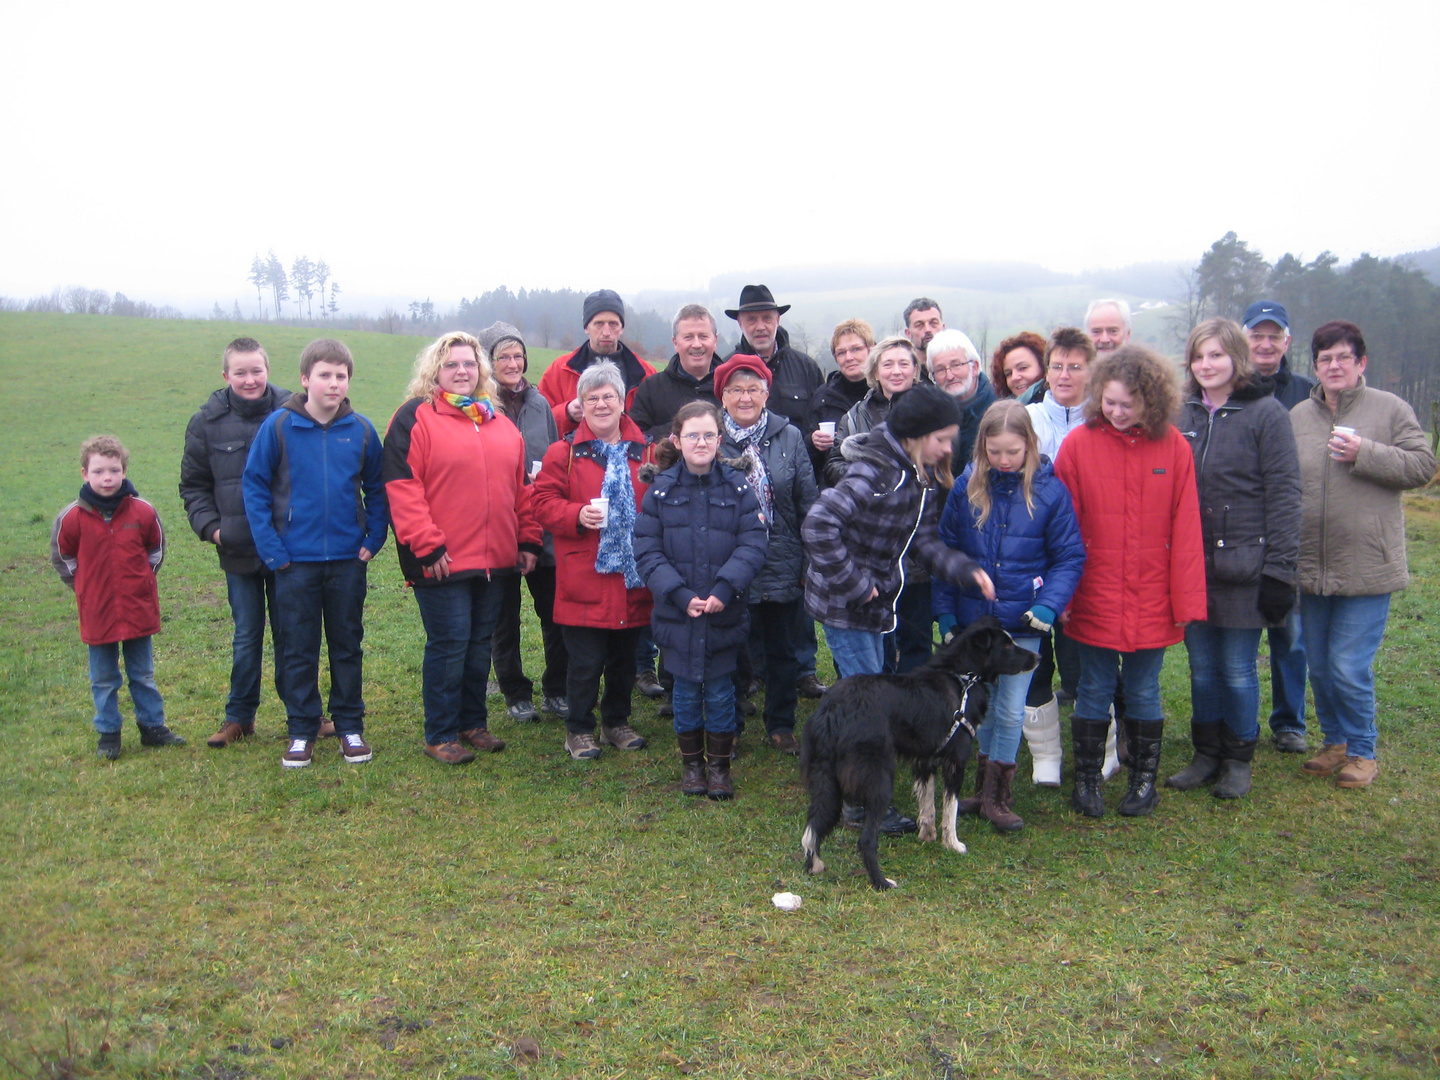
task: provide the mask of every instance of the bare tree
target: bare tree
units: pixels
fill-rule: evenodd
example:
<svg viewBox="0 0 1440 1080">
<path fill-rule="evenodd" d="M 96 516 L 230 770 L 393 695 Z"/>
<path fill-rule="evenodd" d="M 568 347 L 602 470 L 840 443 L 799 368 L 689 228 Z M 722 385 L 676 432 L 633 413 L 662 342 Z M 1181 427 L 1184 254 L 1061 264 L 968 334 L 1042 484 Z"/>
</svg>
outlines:
<svg viewBox="0 0 1440 1080">
<path fill-rule="evenodd" d="M 296 258 L 292 265 L 290 277 L 294 289 L 298 315 L 302 317 L 311 314 L 310 301 L 314 291 L 314 267 L 309 258 L 303 255 Z"/>
<path fill-rule="evenodd" d="M 313 279 L 317 286 L 316 292 L 320 298 L 322 317 L 326 314 L 326 288 L 331 272 L 326 262 L 321 258 L 313 265 L 312 272 Z"/>
<path fill-rule="evenodd" d="M 1187 340 L 1190 333 L 1205 317 L 1205 302 L 1202 294 L 1199 267 L 1192 267 L 1189 271 L 1177 274 L 1180 284 L 1182 298 L 1165 317 L 1170 333 L 1178 344 L 1183 346 Z"/>
<path fill-rule="evenodd" d="M 338 311 L 338 294 L 342 291 L 337 282 L 331 282 L 330 289 L 330 296 L 328 304 L 328 312 L 333 317 Z"/>
<path fill-rule="evenodd" d="M 274 308 L 277 319 L 281 317 L 281 303 L 289 298 L 289 287 L 288 276 L 282 263 L 271 248 L 268 254 L 268 260 L 266 264 L 266 282 L 272 291 L 274 302 Z"/>
<path fill-rule="evenodd" d="M 263 321 L 264 317 L 263 296 L 263 288 L 267 283 L 267 264 L 259 258 L 258 251 L 253 258 L 248 279 L 257 289 L 257 319 Z"/>
</svg>

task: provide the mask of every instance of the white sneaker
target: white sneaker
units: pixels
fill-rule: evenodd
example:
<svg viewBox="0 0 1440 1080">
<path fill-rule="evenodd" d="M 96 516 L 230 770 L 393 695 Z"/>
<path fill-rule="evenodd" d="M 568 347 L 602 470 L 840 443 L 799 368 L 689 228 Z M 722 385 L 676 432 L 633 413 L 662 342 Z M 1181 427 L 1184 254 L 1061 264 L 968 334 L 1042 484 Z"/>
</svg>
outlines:
<svg viewBox="0 0 1440 1080">
<path fill-rule="evenodd" d="M 1062 748 L 1058 703 L 1054 697 L 1042 706 L 1025 708 L 1023 731 L 1031 752 L 1033 768 L 1032 783 L 1041 786 L 1058 788 L 1061 784 Z"/>
</svg>

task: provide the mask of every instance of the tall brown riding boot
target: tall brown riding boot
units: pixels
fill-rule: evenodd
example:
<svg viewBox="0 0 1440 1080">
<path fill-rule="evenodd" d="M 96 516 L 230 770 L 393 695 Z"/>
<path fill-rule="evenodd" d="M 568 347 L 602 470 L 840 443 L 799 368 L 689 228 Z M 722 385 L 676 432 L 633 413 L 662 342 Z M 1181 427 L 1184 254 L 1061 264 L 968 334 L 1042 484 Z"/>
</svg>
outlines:
<svg viewBox="0 0 1440 1080">
<path fill-rule="evenodd" d="M 1024 821 L 1009 808 L 1012 780 L 1017 767 L 1014 763 L 1002 764 L 990 759 L 987 764 L 982 792 L 980 814 L 1000 832 L 1013 832 L 1024 827 Z"/>
<path fill-rule="evenodd" d="M 977 751 L 977 759 L 975 765 L 975 780 L 974 793 L 972 797 L 960 799 L 957 803 L 957 814 L 981 814 L 983 788 L 986 774 L 988 759 L 986 755 Z"/>
<path fill-rule="evenodd" d="M 706 731 L 704 735 L 706 751 L 706 795 L 713 800 L 729 800 L 735 795 L 730 775 L 731 758 L 735 739 L 735 732 L 718 733 Z"/>
<path fill-rule="evenodd" d="M 707 795 L 708 788 L 704 770 L 704 730 L 695 730 L 677 733 L 677 739 L 683 768 L 681 783 L 682 794 L 696 796 Z"/>
</svg>

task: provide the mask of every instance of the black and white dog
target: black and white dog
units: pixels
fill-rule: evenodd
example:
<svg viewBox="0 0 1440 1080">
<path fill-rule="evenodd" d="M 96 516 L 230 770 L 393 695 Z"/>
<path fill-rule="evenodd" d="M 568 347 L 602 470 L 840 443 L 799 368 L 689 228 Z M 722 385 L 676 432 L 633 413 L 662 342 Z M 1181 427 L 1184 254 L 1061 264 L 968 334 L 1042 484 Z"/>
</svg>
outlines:
<svg viewBox="0 0 1440 1080">
<path fill-rule="evenodd" d="M 801 774 L 812 796 L 801 844 L 807 871 L 816 875 L 825 869 L 818 848 L 838 822 L 843 800 L 867 810 L 857 845 L 873 887 L 881 891 L 897 883 L 883 876 L 878 863 L 878 830 L 892 800 L 897 758 L 911 760 L 922 840 L 935 841 L 934 778 L 938 771 L 943 779 L 942 831 L 944 847 L 961 854 L 967 850 L 956 834 L 957 803 L 975 732 L 984 718 L 991 686 L 1000 675 L 1021 673 L 1037 667 L 1038 655 L 1017 646 L 994 617 L 987 616 L 971 624 L 936 651 L 925 665 L 905 675 L 855 675 L 836 681 L 804 728 L 800 756 Z"/>
</svg>

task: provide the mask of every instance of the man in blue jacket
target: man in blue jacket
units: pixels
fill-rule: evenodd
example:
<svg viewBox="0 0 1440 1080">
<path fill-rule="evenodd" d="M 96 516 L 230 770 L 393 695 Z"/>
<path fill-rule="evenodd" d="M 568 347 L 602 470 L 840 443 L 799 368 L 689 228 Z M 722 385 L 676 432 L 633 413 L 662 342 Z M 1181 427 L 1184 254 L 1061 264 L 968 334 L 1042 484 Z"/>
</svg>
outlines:
<svg viewBox="0 0 1440 1080">
<path fill-rule="evenodd" d="M 388 517 L 382 479 L 382 445 L 373 424 L 350 407 L 347 393 L 354 360 L 345 344 L 329 338 L 307 344 L 300 361 L 302 392 L 293 395 L 260 427 L 244 470 L 243 490 L 246 515 L 260 560 L 275 574 L 278 615 L 285 628 L 286 652 L 283 675 L 290 744 L 281 761 L 286 768 L 309 766 L 322 717 L 318 677 L 322 624 L 329 650 L 331 682 L 329 711 L 347 763 L 369 762 L 373 753 L 363 738 L 362 649 L 366 564 L 384 543 Z"/>
</svg>

